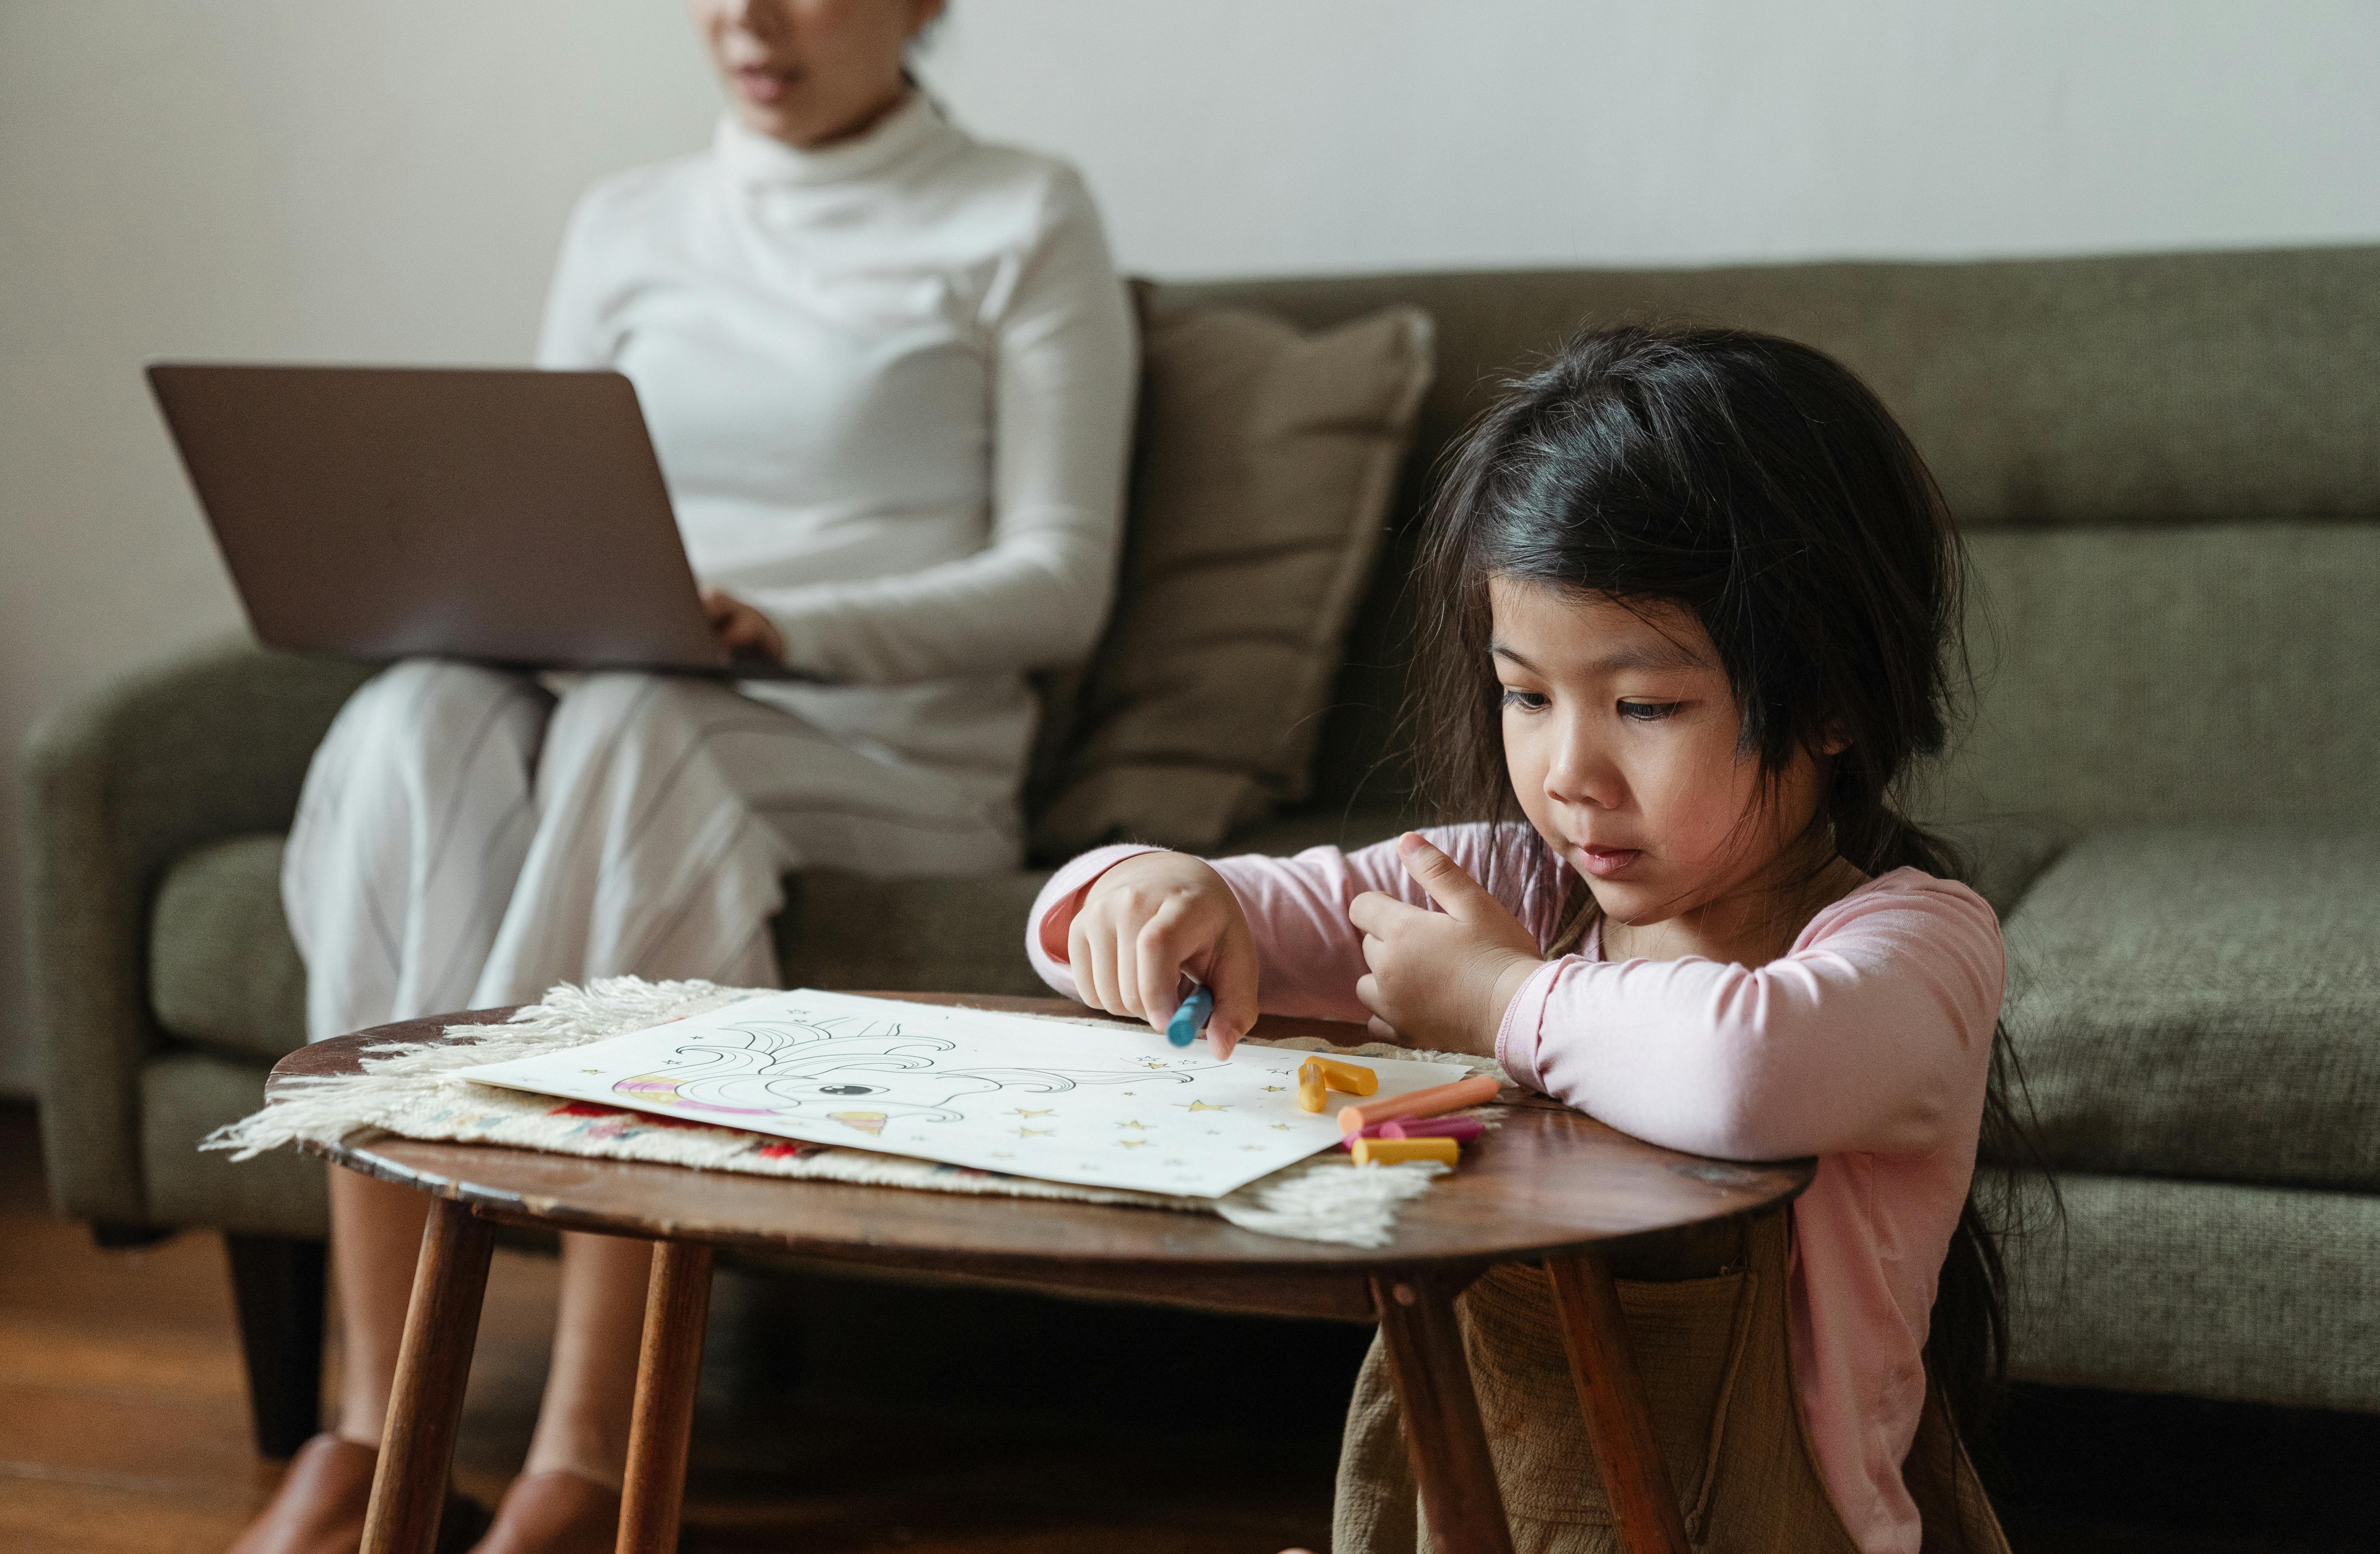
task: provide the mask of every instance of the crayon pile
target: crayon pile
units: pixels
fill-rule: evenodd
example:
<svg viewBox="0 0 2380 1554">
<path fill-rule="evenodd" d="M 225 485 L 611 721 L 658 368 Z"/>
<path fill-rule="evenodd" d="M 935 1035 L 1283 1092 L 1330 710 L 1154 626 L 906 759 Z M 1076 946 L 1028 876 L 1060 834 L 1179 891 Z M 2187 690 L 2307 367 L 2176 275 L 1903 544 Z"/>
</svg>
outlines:
<svg viewBox="0 0 2380 1554">
<path fill-rule="evenodd" d="M 1458 1160 L 1462 1145 L 1478 1137 L 1486 1129 L 1479 1120 L 1445 1115 L 1494 1099 L 1500 1087 L 1493 1078 L 1478 1076 L 1366 1105 L 1345 1106 L 1337 1117 L 1343 1135 L 1340 1147 L 1349 1150 L 1358 1165 L 1429 1159 L 1451 1165 Z M 1298 1099 L 1301 1109 L 1319 1113 L 1326 1102 L 1326 1091 L 1338 1090 L 1362 1098 L 1378 1092 L 1378 1075 L 1366 1067 L 1317 1056 L 1306 1059 L 1298 1071 Z"/>
</svg>

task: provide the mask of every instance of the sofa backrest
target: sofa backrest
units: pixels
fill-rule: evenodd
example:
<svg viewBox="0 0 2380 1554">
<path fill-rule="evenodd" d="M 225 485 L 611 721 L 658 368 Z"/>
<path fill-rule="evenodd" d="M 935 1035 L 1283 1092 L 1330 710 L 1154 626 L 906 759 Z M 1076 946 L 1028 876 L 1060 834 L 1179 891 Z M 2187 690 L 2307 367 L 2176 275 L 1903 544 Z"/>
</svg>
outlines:
<svg viewBox="0 0 2380 1554">
<path fill-rule="evenodd" d="M 1397 804 L 1404 785 L 1390 737 L 1406 643 L 1400 596 L 1429 468 L 1508 375 L 1582 325 L 1640 320 L 1732 324 L 1777 333 L 1831 352 L 1865 378 L 1912 435 L 1971 536 L 1977 586 L 1971 641 L 1981 692 L 1975 719 L 1925 807 L 1949 817 L 2038 816 L 2078 827 L 2117 819 L 2380 818 L 2380 248 L 1955 263 L 1840 263 L 1691 271 L 1593 271 L 1303 278 L 1167 285 L 1164 300 L 1248 306 L 1316 328 L 1400 300 L 1425 307 L 1437 320 L 1439 367 L 1395 512 L 1396 533 L 1354 635 L 1318 761 L 1317 800 L 1329 806 Z"/>
</svg>

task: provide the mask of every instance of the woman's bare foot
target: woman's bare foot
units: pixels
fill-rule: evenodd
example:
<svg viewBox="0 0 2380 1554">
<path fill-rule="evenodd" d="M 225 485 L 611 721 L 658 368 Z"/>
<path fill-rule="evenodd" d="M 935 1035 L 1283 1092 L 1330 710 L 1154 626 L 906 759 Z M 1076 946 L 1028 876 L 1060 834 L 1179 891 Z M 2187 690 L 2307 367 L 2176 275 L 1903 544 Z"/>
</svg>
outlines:
<svg viewBox="0 0 2380 1554">
<path fill-rule="evenodd" d="M 295 1453 L 271 1502 L 233 1546 L 228 1554 L 353 1554 L 359 1547 L 377 1457 L 374 1450 L 324 1432 L 314 1436 Z"/>
<path fill-rule="evenodd" d="M 228 1554 L 353 1554 L 359 1548 L 377 1463 L 377 1450 L 327 1432 L 311 1437 L 292 1458 L 272 1501 L 234 1544 Z M 441 1523 L 437 1548 L 443 1554 L 468 1548 L 487 1525 L 487 1512 L 476 1502 L 450 1490 Z"/>
<path fill-rule="evenodd" d="M 564 1468 L 525 1474 L 514 1482 L 497 1510 L 492 1525 L 472 1554 L 610 1554 L 614 1548 L 621 1505 L 620 1491 Z"/>
</svg>

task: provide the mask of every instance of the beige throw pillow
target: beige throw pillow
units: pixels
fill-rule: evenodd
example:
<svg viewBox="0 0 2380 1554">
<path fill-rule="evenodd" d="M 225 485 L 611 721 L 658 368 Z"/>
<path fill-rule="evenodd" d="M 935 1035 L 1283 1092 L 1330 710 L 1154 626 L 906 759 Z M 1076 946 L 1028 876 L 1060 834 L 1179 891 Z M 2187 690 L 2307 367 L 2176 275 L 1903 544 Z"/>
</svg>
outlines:
<svg viewBox="0 0 2380 1554">
<path fill-rule="evenodd" d="M 1311 336 L 1262 313 L 1220 308 L 1153 309 L 1141 285 L 1143 371 L 1124 559 L 1116 611 L 1099 651 L 1067 695 L 1052 696 L 1036 787 L 1035 853 L 1051 860 L 1104 842 L 1130 839 L 1198 849 L 1305 793 L 1314 744 L 1351 618 L 1367 586 L 1419 403 L 1432 375 L 1432 321 L 1417 308 L 1395 306 Z"/>
</svg>

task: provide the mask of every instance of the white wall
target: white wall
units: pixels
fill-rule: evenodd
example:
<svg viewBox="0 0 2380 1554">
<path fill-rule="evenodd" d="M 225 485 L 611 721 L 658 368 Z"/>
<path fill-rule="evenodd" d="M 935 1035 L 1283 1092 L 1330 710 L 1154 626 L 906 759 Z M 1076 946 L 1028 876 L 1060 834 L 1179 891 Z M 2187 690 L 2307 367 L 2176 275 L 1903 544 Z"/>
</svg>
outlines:
<svg viewBox="0 0 2380 1554">
<path fill-rule="evenodd" d="M 1177 274 L 1802 259 L 1819 256 L 1963 256 L 2374 240 L 2380 233 L 2380 9 L 2370 0 L 956 0 L 929 73 L 978 128 L 1064 152 L 1087 171 L 1126 261 Z"/>
<path fill-rule="evenodd" d="M 958 0 L 925 66 L 939 93 L 978 132 L 1060 151 L 1089 174 L 1124 263 L 1161 274 L 2088 250 L 2380 240 L 2380 7 L 2359 0 Z M 31 719 L 132 662 L 237 625 L 237 612 L 140 382 L 153 356 L 497 361 L 525 358 L 560 223 L 576 188 L 601 171 L 699 144 L 716 101 L 678 7 L 667 0 L 411 0 L 387 6 L 294 0 L 0 0 L 0 744 L 13 749 Z M 12 889 L 0 892 L 0 1085 L 25 1083 L 19 918 Z M 0 798 L 0 868 L 13 886 L 16 789 Z"/>
</svg>

